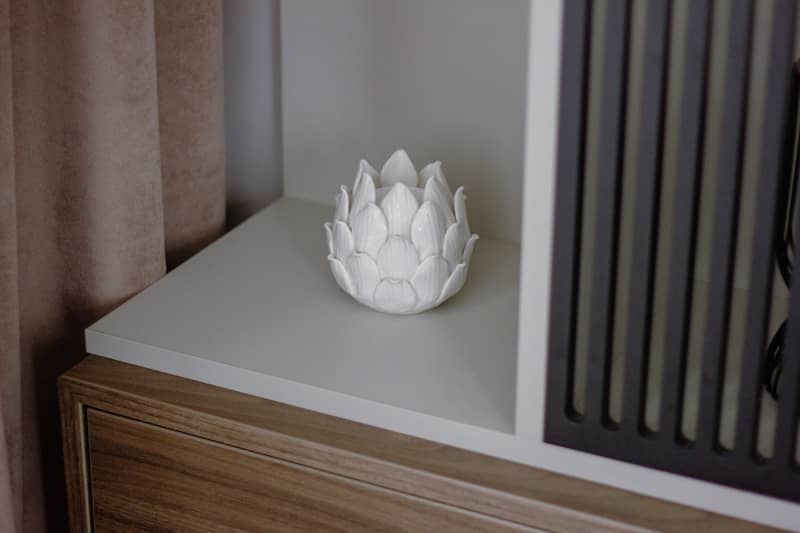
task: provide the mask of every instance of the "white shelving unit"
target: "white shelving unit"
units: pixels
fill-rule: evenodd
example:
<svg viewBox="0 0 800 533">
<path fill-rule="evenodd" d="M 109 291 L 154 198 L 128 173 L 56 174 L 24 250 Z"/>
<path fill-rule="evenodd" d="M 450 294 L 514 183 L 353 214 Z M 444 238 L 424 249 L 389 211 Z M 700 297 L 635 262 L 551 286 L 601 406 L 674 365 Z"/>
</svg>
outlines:
<svg viewBox="0 0 800 533">
<path fill-rule="evenodd" d="M 244 392 L 330 412 L 336 415 L 380 424 L 383 406 L 412 420 L 417 413 L 434 423 L 459 424 L 511 436 L 514 424 L 519 252 L 515 245 L 482 239 L 480 252 L 474 256 L 468 287 L 447 305 L 422 315 L 397 318 L 361 306 L 341 291 L 333 281 L 324 258 L 326 249 L 322 224 L 330 215 L 330 207 L 284 197 L 91 327 L 87 334 L 90 351 L 110 354 L 128 362 L 178 374 Z M 321 404 L 306 404 L 309 397 L 318 398 Z"/>
<path fill-rule="evenodd" d="M 86 333 L 88 352 L 254 395 L 701 508 L 790 529 L 800 524 L 799 505 L 546 444 L 542 440 L 546 362 L 561 15 L 560 2 L 533 0 L 530 5 L 527 87 L 518 106 L 489 100 L 510 115 L 513 109 L 525 110 L 525 133 L 508 131 L 510 137 L 493 142 L 496 131 L 465 135 L 469 143 L 439 146 L 451 184 L 465 184 L 472 199 L 468 207 L 476 232 L 481 233 L 465 289 L 444 306 L 418 316 L 388 316 L 364 308 L 340 291 L 327 268 L 323 223 L 332 217 L 332 206 L 317 203 L 334 195 L 340 183 L 351 182 L 359 157 L 386 156 L 415 131 L 410 122 L 398 127 L 399 143 L 376 138 L 385 128 L 365 110 L 356 110 L 347 89 L 380 74 L 381 64 L 355 68 L 365 52 L 353 43 L 380 35 L 380 25 L 364 29 L 370 1 L 341 0 L 341 10 L 299 0 L 283 5 L 285 196 L 89 328 Z M 308 70 L 298 63 L 306 35 L 319 46 L 322 22 L 345 25 L 328 50 L 308 59 L 308 68 L 320 68 L 323 89 L 326 75 L 338 88 L 342 106 L 328 94 L 323 117 L 303 109 L 303 100 L 321 94 L 309 87 Z M 514 165 L 505 161 L 489 185 L 463 168 L 483 141 L 490 156 L 502 161 L 510 142 L 524 152 L 524 178 L 512 174 Z M 473 118 L 442 124 L 433 117 L 430 127 L 442 131 L 490 121 L 490 116 L 477 109 Z M 474 11 L 463 27 L 441 29 L 441 38 L 458 39 L 459 32 L 471 32 L 482 18 Z M 426 69 L 440 53 L 452 62 L 462 56 L 447 46 L 418 58 Z M 296 26 L 303 9 L 329 10 L 311 24 Z M 439 79 L 438 100 L 445 101 L 458 83 L 443 84 Z M 404 111 L 402 104 L 397 110 L 371 109 L 383 119 Z M 355 127 L 335 129 L 351 113 Z M 431 142 L 430 128 L 423 130 L 421 143 Z M 380 45 L 394 50 L 396 35 Z M 480 3 L 466 2 L 463 10 L 477 9 Z M 449 166 L 447 157 L 463 158 Z M 355 60 L 341 57 L 350 49 Z"/>
</svg>

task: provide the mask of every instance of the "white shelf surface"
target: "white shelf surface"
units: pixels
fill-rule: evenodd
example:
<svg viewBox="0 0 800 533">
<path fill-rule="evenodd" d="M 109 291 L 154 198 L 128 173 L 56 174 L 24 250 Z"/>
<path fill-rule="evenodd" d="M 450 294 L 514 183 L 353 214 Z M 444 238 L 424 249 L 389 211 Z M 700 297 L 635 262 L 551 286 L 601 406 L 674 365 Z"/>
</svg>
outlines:
<svg viewBox="0 0 800 533">
<path fill-rule="evenodd" d="M 327 266 L 323 222 L 333 216 L 331 207 L 283 197 L 90 327 L 86 333 L 88 352 L 267 398 L 312 408 L 326 405 L 325 411 L 348 418 L 371 420 L 396 416 L 422 413 L 430 424 L 440 419 L 507 434 L 513 433 L 515 410 L 519 258 L 518 246 L 482 238 L 477 244 L 465 289 L 441 307 L 416 316 L 387 316 L 359 305 L 338 288 Z"/>
</svg>

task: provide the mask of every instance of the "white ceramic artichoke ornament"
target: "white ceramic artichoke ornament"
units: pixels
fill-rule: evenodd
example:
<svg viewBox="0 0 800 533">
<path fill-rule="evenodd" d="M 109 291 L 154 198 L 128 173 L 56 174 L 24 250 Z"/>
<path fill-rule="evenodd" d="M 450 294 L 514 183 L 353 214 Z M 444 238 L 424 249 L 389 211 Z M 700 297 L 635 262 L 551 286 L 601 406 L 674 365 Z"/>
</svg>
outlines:
<svg viewBox="0 0 800 533">
<path fill-rule="evenodd" d="M 329 253 L 328 260 L 334 277 L 341 288 L 359 302 L 378 311 L 396 314 L 411 314 L 423 312 L 437 306 L 458 292 L 465 282 L 471 255 L 478 236 L 470 233 L 466 212 L 463 186 L 453 194 L 441 170 L 441 162 L 430 163 L 418 173 L 406 152 L 398 149 L 387 161 L 379 174 L 368 162 L 361 160 L 351 195 L 345 185 L 337 196 L 334 223 L 325 223 Z"/>
</svg>

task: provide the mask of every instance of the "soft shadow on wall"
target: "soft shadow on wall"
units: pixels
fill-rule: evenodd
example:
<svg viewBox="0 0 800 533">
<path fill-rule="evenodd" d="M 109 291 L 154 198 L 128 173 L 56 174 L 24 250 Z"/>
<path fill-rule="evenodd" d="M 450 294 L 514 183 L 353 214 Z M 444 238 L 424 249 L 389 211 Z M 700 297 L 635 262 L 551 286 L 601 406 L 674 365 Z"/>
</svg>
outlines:
<svg viewBox="0 0 800 533">
<path fill-rule="evenodd" d="M 224 28 L 226 172 L 227 180 L 227 226 L 231 228 L 282 195 L 280 62 L 280 0 L 227 0 L 223 3 Z"/>
</svg>

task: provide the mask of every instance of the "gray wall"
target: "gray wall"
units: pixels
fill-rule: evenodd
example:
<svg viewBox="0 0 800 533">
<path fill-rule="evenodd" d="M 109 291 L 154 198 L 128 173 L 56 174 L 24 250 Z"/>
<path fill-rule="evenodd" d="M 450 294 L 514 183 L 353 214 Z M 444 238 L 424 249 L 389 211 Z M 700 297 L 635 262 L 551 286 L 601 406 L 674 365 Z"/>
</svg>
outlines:
<svg viewBox="0 0 800 533">
<path fill-rule="evenodd" d="M 395 148 L 406 148 L 419 169 L 430 161 L 441 160 L 451 186 L 465 185 L 472 229 L 483 236 L 518 242 L 520 230 L 527 58 L 528 0 L 505 0 L 496 3 L 483 0 L 290 0 L 282 4 L 282 78 L 284 181 L 286 195 L 331 204 L 340 184 L 353 184 L 359 159 L 367 159 L 378 169 Z"/>
<path fill-rule="evenodd" d="M 227 0 L 223 4 L 224 24 L 226 157 L 228 225 L 233 226 L 278 197 L 282 191 L 281 141 L 280 120 L 280 45 L 279 0 Z"/>
<path fill-rule="evenodd" d="M 293 196 L 331 204 L 339 184 L 352 184 L 359 159 L 366 158 L 379 168 L 394 148 L 406 147 L 419 168 L 434 159 L 443 160 L 444 171 L 453 186 L 466 185 L 472 230 L 484 236 L 519 242 L 520 226 L 527 55 L 528 0 L 435 0 L 291 0 L 282 4 L 277 0 L 225 0 L 224 5 L 225 82 L 228 218 L 231 227 L 284 193 Z"/>
</svg>

